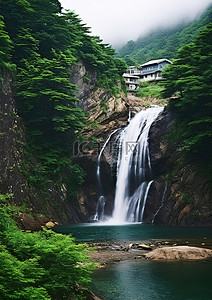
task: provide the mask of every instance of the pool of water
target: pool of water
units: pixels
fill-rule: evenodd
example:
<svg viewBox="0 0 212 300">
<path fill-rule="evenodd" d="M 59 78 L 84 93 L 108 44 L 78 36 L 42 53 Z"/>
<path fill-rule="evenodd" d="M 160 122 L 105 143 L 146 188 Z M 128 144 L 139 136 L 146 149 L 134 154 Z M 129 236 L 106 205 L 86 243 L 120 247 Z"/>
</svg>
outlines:
<svg viewBox="0 0 212 300">
<path fill-rule="evenodd" d="M 80 242 L 85 241 L 85 242 L 98 241 L 143 241 L 153 239 L 196 239 L 202 242 L 212 240 L 212 228 L 200 228 L 166 227 L 152 225 L 134 224 L 128 224 L 120 226 L 101 225 L 93 224 L 78 224 L 76 225 L 69 225 L 59 226 L 55 228 L 56 232 L 67 234 L 72 234 L 75 239 Z"/>
<path fill-rule="evenodd" d="M 129 300 L 155 300 L 159 299 L 170 300 L 212 300 L 211 275 L 212 261 L 178 262 L 167 262 L 145 261 L 124 261 L 106 268 L 100 269 L 95 272 L 93 276 L 93 282 L 91 288 L 96 294 L 102 297 L 106 300 Z"/>
<path fill-rule="evenodd" d="M 95 271 L 93 275 L 93 281 L 90 289 L 106 300 L 155 300 L 159 299 L 170 300 L 212 300 L 212 295 L 211 280 L 212 260 L 198 261 L 162 262 L 142 260 L 136 260 L 134 261 L 123 261 Z M 118 241 L 123 242 L 145 241 L 152 240 L 163 240 L 188 241 L 190 245 L 203 245 L 208 248 L 212 248 L 212 228 L 193 228 L 171 227 L 164 227 L 152 225 L 134 224 L 127 224 L 120 226 L 111 226 L 103 224 L 78 224 L 76 225 L 68 225 L 55 227 L 55 231 L 65 234 L 72 234 L 78 242 Z"/>
</svg>

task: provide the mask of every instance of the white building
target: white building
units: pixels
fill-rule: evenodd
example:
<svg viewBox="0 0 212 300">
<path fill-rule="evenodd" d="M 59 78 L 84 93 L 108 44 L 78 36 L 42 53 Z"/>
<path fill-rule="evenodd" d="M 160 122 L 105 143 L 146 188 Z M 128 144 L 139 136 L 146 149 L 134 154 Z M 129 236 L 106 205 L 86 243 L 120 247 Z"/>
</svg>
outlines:
<svg viewBox="0 0 212 300">
<path fill-rule="evenodd" d="M 129 66 L 127 70 L 123 75 L 124 79 L 125 77 L 125 83 L 126 81 L 128 91 L 135 91 L 138 87 L 140 82 L 160 81 L 163 80 L 162 74 L 162 70 L 168 65 L 166 64 L 172 64 L 171 60 L 165 59 L 160 59 L 156 60 L 152 60 L 144 64 L 143 64 L 138 67 L 133 66 Z"/>
<path fill-rule="evenodd" d="M 142 72 L 141 68 L 140 67 L 130 66 L 129 66 L 125 74 L 135 75 L 136 76 L 140 76 Z"/>
<path fill-rule="evenodd" d="M 127 90 L 130 92 L 131 92 L 135 91 L 138 87 L 139 85 L 139 81 L 140 77 L 138 76 L 132 75 L 128 73 L 124 73 L 123 76 L 125 80 L 127 86 Z"/>
<path fill-rule="evenodd" d="M 157 60 L 152 60 L 140 66 L 141 69 L 142 67 L 142 71 L 140 76 L 140 80 L 141 82 L 148 81 L 158 81 L 163 80 L 162 74 L 162 70 L 169 64 L 173 64 L 172 63 L 170 60 L 166 59 L 159 59 Z"/>
</svg>

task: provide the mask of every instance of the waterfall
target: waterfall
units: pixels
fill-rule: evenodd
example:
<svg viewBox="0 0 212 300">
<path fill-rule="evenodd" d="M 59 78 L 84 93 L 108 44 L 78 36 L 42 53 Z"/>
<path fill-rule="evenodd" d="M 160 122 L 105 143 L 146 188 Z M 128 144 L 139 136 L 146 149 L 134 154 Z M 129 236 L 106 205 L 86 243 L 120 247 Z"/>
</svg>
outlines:
<svg viewBox="0 0 212 300">
<path fill-rule="evenodd" d="M 129 114 L 128 125 L 119 134 L 118 140 L 119 140 L 118 154 L 116 176 L 116 187 L 113 213 L 111 218 L 107 220 L 107 224 L 122 224 L 128 222 L 143 222 L 145 207 L 149 192 L 153 181 L 150 156 L 148 139 L 149 137 L 149 131 L 152 124 L 163 110 L 163 107 L 154 106 L 138 113 L 131 119 Z M 96 221 L 105 219 L 104 212 L 104 208 L 106 199 L 103 193 L 100 175 L 100 168 L 101 156 L 112 136 L 117 130 L 115 130 L 107 139 L 98 157 L 97 170 L 97 176 L 100 189 L 100 197 L 99 197 L 94 218 Z"/>
<path fill-rule="evenodd" d="M 98 185 L 100 193 L 100 195 L 97 202 L 95 215 L 94 216 L 93 221 L 98 221 L 103 219 L 104 215 L 104 209 L 106 201 L 106 197 L 104 195 L 101 179 L 101 158 L 103 153 L 111 138 L 119 129 L 116 129 L 110 134 L 103 146 L 98 156 L 97 163 L 97 173 L 96 171 Z"/>
<path fill-rule="evenodd" d="M 168 181 L 166 181 L 163 194 L 162 199 L 162 201 L 160 206 L 154 215 L 151 223 L 154 224 L 155 219 L 158 214 L 162 208 L 164 204 L 164 202 L 166 199 L 168 187 Z"/>
<path fill-rule="evenodd" d="M 143 222 L 145 206 L 150 188 L 153 181 L 152 174 L 150 157 L 148 139 L 150 127 L 163 109 L 162 107 L 152 107 L 136 114 L 127 127 L 121 132 L 120 137 L 119 152 L 117 166 L 117 173 L 116 190 L 114 204 L 114 209 L 112 217 L 108 222 L 120 224 L 126 222 Z"/>
</svg>

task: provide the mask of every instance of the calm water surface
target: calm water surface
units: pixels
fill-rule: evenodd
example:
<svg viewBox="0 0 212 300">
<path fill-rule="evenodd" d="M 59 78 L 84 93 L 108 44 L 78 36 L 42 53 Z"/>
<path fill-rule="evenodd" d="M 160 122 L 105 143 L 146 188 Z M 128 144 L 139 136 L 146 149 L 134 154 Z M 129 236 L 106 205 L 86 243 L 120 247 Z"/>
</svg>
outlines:
<svg viewBox="0 0 212 300">
<path fill-rule="evenodd" d="M 167 262 L 145 261 L 125 261 L 96 271 L 93 276 L 93 281 L 91 289 L 106 300 L 154 300 L 158 299 L 171 300 L 211 300 L 212 298 L 211 272 L 212 268 L 212 261 L 180 262 Z"/>
<path fill-rule="evenodd" d="M 170 300 L 212 300 L 212 260 L 201 261 L 177 262 L 161 262 L 141 260 L 135 261 L 123 261 L 95 271 L 93 275 L 93 281 L 91 289 L 106 300 L 155 300 L 159 299 Z M 187 241 L 191 244 L 198 245 L 205 243 L 206 247 L 212 248 L 212 229 L 208 228 L 189 228 L 163 227 L 157 226 L 136 224 L 117 226 L 85 224 L 80 224 L 76 225 L 69 225 L 56 227 L 55 231 L 67 234 L 71 233 L 75 237 L 77 241 L 83 241 L 87 242 L 96 241 L 131 241 L 164 240 L 179 240 Z"/>
<path fill-rule="evenodd" d="M 203 242 L 207 239 L 207 240 L 212 239 L 212 228 L 199 228 L 165 227 L 152 225 L 134 224 L 130 224 L 118 226 L 106 225 L 82 224 L 70 225 L 59 226 L 55 228 L 56 232 L 67 234 L 71 233 L 75 237 L 77 241 L 83 241 L 87 242 L 92 241 L 143 241 L 153 239 L 197 239 Z"/>
</svg>

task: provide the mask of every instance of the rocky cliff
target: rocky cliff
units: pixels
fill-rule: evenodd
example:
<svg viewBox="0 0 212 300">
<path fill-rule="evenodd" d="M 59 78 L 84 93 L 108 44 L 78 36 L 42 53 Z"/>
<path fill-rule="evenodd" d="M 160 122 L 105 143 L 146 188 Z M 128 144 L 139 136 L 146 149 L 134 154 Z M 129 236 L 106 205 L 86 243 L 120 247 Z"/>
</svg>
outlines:
<svg viewBox="0 0 212 300">
<path fill-rule="evenodd" d="M 123 94 L 116 98 L 101 88 L 96 88 L 96 74 L 94 70 L 90 70 L 84 66 L 81 61 L 76 65 L 72 66 L 72 74 L 70 81 L 78 86 L 77 96 L 80 100 L 77 104 L 82 108 L 87 115 L 88 119 L 83 135 L 87 141 L 86 156 L 77 157 L 72 158 L 81 165 L 86 174 L 86 182 L 83 186 L 77 199 L 67 200 L 66 187 L 64 183 L 59 188 L 51 184 L 46 184 L 46 189 L 45 193 L 29 185 L 27 178 L 23 176 L 22 168 L 22 164 L 24 160 L 26 143 L 26 130 L 22 121 L 18 114 L 14 96 L 12 75 L 8 72 L 4 72 L 0 87 L 0 141 L 1 145 L 0 150 L 0 194 L 10 194 L 10 203 L 18 207 L 17 221 L 23 228 L 30 229 L 38 229 L 49 221 L 60 224 L 84 222 L 88 221 L 95 210 L 96 202 L 98 198 L 98 191 L 96 181 L 96 167 L 98 151 L 101 144 L 113 128 L 116 128 L 126 123 L 128 116 L 129 105 L 126 98 Z M 104 182 L 111 192 L 111 183 L 110 178 Z M 105 164 L 106 171 L 103 173 L 107 174 L 109 165 Z M 104 165 L 101 169 L 104 171 Z M 36 165 L 36 158 L 34 162 Z"/>
<path fill-rule="evenodd" d="M 207 179 L 200 175 L 196 167 L 184 162 L 182 150 L 172 146 L 169 140 L 169 136 L 173 122 L 173 118 L 170 112 L 165 109 L 164 111 L 153 124 L 150 130 L 149 143 L 154 182 L 151 187 L 147 201 L 144 217 L 144 223 L 165 225 L 172 226 L 212 226 L 212 192 L 211 185 Z M 102 117 L 100 112 L 94 120 L 99 120 L 99 127 L 92 129 L 86 129 L 85 132 L 90 139 L 92 135 L 104 140 L 115 129 L 127 125 L 128 112 L 130 109 L 134 113 L 145 108 L 145 99 L 137 99 L 133 95 L 123 100 L 124 105 L 119 119 L 115 111 L 109 110 L 107 115 Z M 83 189 L 82 190 L 80 201 L 86 205 L 89 203 L 88 215 L 93 216 L 95 212 L 95 204 L 97 201 L 99 193 L 96 175 L 97 157 L 97 150 L 101 150 L 102 144 L 99 148 L 91 150 L 84 158 L 80 157 L 78 162 L 86 171 L 88 175 Z M 107 199 L 106 206 L 106 214 L 111 215 L 113 207 L 113 203 L 115 190 L 115 174 L 111 168 L 112 158 L 113 160 L 110 144 L 105 149 L 102 156 L 101 172 L 102 180 L 104 187 L 104 193 Z M 113 144 L 116 134 L 109 141 Z M 156 104 L 156 100 L 152 99 L 152 103 Z M 116 120 L 112 120 L 115 115 Z M 94 118 L 93 114 L 90 118 Z"/>
<path fill-rule="evenodd" d="M 88 70 L 80 61 L 78 65 L 73 68 L 72 72 L 73 76 L 71 82 L 78 86 L 78 97 L 81 101 L 77 104 L 84 110 L 87 115 L 87 124 L 83 131 L 84 140 L 81 147 L 78 145 L 76 156 L 73 160 L 80 165 L 86 174 L 85 181 L 78 197 L 79 209 L 82 221 L 87 222 L 92 220 L 96 210 L 96 206 L 99 196 L 99 189 L 97 177 L 97 164 L 98 156 L 103 146 L 109 135 L 117 129 L 120 130 L 128 124 L 129 113 L 131 117 L 141 110 L 155 104 L 162 105 L 163 101 L 151 98 L 138 98 L 130 94 L 126 96 L 123 92 L 117 97 L 113 96 L 101 88 L 94 88 L 93 83 L 95 79 L 95 75 L 92 70 Z M 111 215 L 114 203 L 115 185 L 115 171 L 116 161 L 113 168 L 111 168 L 114 158 L 112 153 L 114 142 L 118 132 L 115 134 L 113 134 L 101 158 L 101 179 L 103 192 L 106 198 L 105 213 Z M 84 81 L 85 75 L 88 79 Z"/>
<path fill-rule="evenodd" d="M 154 219 L 154 223 L 157 224 L 175 226 L 212 226 L 212 189 L 211 182 L 202 176 L 196 166 L 188 163 L 184 158 L 184 154 L 182 149 L 174 147 L 172 145 L 169 141 L 169 136 L 173 120 L 171 115 L 166 109 L 163 114 L 156 121 L 153 125 L 150 132 L 150 154 L 151 152 L 152 165 L 155 177 L 155 185 L 154 183 L 155 193 L 151 190 L 146 209 L 146 222 L 149 222 Z"/>
<path fill-rule="evenodd" d="M 72 204 L 65 201 L 66 195 L 65 185 L 60 188 L 57 188 L 52 185 L 48 185 L 45 195 L 38 190 L 29 185 L 27 179 L 23 175 L 21 171 L 21 166 L 24 156 L 24 151 L 26 144 L 26 131 L 22 121 L 17 112 L 16 103 L 13 96 L 13 81 L 10 72 L 3 73 L 3 78 L 0 84 L 0 159 L 0 194 L 10 194 L 10 203 L 14 204 L 18 207 L 17 220 L 21 227 L 28 229 L 36 229 L 45 224 L 50 220 L 60 223 L 69 222 L 80 222 L 80 219 L 75 209 Z"/>
<path fill-rule="evenodd" d="M 94 216 L 99 195 L 99 190 L 96 172 L 98 155 L 107 137 L 116 129 L 120 130 L 127 125 L 129 114 L 133 115 L 151 104 L 161 104 L 158 99 L 137 98 L 132 95 L 121 94 L 117 97 L 111 95 L 103 89 L 96 86 L 96 75 L 94 70 L 88 69 L 80 62 L 72 68 L 71 82 L 78 86 L 78 104 L 85 112 L 87 116 L 87 124 L 82 134 L 84 138 L 83 145 L 77 145 L 77 150 L 73 155 L 73 160 L 80 165 L 85 172 L 85 181 L 77 198 L 67 201 L 65 184 L 58 188 L 48 184 L 45 196 L 38 190 L 30 186 L 20 170 L 21 163 L 23 160 L 26 141 L 26 134 L 24 126 L 17 112 L 12 89 L 12 76 L 8 73 L 4 74 L 0 87 L 0 140 L 1 144 L 0 153 L 0 194 L 12 194 L 10 201 L 19 207 L 17 220 L 23 228 L 36 229 L 51 220 L 61 224 L 68 223 L 89 222 Z M 144 218 L 145 223 L 152 223 L 164 225 L 199 226 L 211 226 L 212 219 L 211 184 L 201 176 L 195 167 L 183 162 L 181 150 L 172 147 L 169 142 L 168 137 L 173 121 L 170 113 L 166 110 L 151 126 L 149 142 L 154 180 L 149 193 Z M 114 152 L 112 156 L 111 144 L 116 140 L 117 131 L 111 138 L 102 156 L 101 163 L 101 175 L 102 187 L 107 200 L 105 210 L 108 215 L 112 214 L 115 189 L 115 169 L 110 167 L 116 165 Z"/>
</svg>

